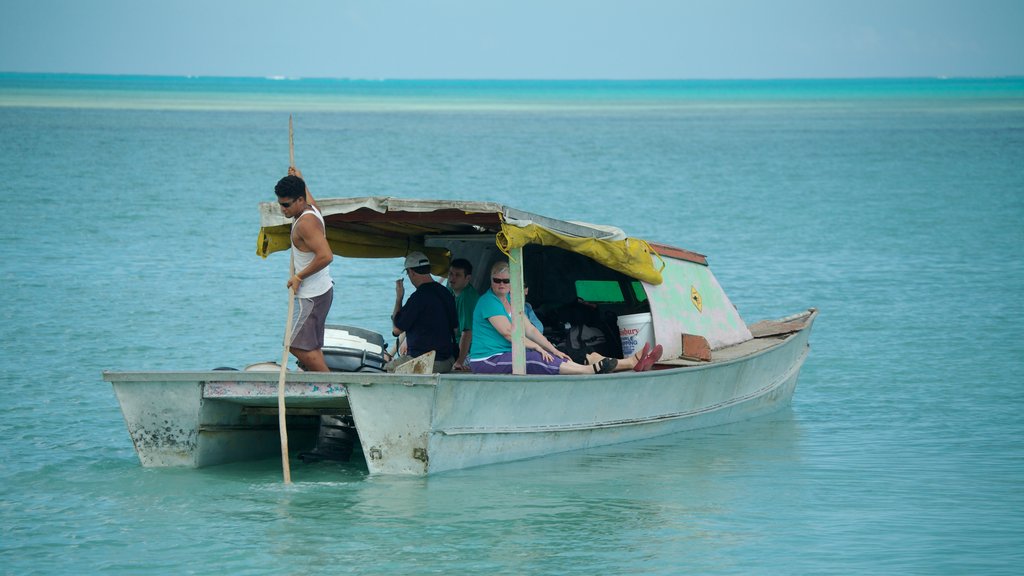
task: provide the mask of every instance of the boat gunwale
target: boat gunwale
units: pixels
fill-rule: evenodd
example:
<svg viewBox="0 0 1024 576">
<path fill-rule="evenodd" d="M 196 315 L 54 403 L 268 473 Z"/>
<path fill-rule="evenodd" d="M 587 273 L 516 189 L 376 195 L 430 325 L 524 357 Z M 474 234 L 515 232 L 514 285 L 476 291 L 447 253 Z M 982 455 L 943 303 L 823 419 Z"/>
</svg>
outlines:
<svg viewBox="0 0 1024 576">
<path fill-rule="evenodd" d="M 288 371 L 286 379 L 287 384 L 338 384 L 370 386 L 376 384 L 390 384 L 401 383 L 407 386 L 436 386 L 442 378 L 447 381 L 462 381 L 469 380 L 482 382 L 505 381 L 522 382 L 524 378 L 542 380 L 563 375 L 544 375 L 480 374 L 466 373 L 400 374 L 381 372 L 302 372 Z M 277 382 L 281 375 L 275 371 L 210 370 L 201 371 L 102 371 L 103 380 L 112 383 L 147 382 Z M 803 318 L 803 326 L 798 330 L 784 335 L 770 336 L 751 340 L 776 340 L 769 345 L 733 358 L 683 364 L 660 364 L 660 369 L 647 372 L 626 371 L 608 374 L 596 374 L 587 378 L 628 378 L 649 376 L 653 373 L 669 375 L 681 371 L 689 372 L 710 369 L 745 361 L 767 353 L 783 345 L 812 327 L 818 313 L 817 309 L 811 308 L 805 311 L 781 318 L 791 320 Z M 733 346 L 740 346 L 751 341 L 746 341 Z"/>
</svg>

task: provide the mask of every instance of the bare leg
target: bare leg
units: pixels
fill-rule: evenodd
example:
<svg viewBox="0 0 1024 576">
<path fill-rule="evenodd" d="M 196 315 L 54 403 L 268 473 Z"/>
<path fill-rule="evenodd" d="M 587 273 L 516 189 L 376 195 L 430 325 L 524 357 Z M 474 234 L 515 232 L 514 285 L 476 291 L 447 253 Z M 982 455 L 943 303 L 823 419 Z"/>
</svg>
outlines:
<svg viewBox="0 0 1024 576">
<path fill-rule="evenodd" d="M 570 361 L 563 362 L 559 367 L 559 374 L 565 374 L 586 375 L 600 373 L 600 363 L 606 360 L 609 362 L 619 362 L 614 359 L 606 359 L 600 356 L 594 364 L 583 365 Z M 609 371 L 615 371 L 616 366 Z"/>
<path fill-rule="evenodd" d="M 640 351 L 623 359 L 618 359 L 618 363 L 614 371 L 619 371 L 632 370 L 639 361 L 640 357 Z M 588 364 L 591 365 L 598 363 L 603 357 L 598 352 L 593 352 L 587 355 Z"/>
<path fill-rule="evenodd" d="M 565 375 L 570 374 L 574 375 L 591 374 L 595 374 L 593 367 L 589 365 L 583 365 L 570 361 L 566 361 L 559 365 L 559 374 Z"/>
<path fill-rule="evenodd" d="M 323 355 L 322 349 L 310 350 L 302 350 L 295 348 L 290 348 L 290 352 L 302 363 L 306 371 L 319 372 L 328 372 L 329 370 Z"/>
</svg>

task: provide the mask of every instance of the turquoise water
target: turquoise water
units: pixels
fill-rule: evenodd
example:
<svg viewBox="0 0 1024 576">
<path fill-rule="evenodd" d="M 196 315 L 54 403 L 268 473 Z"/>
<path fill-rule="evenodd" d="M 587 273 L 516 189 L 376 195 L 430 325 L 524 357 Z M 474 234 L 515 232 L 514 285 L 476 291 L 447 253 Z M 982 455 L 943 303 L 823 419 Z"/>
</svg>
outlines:
<svg viewBox="0 0 1024 576">
<path fill-rule="evenodd" d="M 2 371 L 0 414 L 0 568 L 3 573 L 394 573 L 1017 574 L 1024 557 L 1024 343 L 1024 79 L 717 82 L 422 82 L 0 75 L 0 158 L 7 204 L 0 236 Z M 297 160 L 316 195 L 488 199 L 556 217 L 617 224 L 632 234 L 703 252 L 747 322 L 818 306 L 821 312 L 791 410 L 763 420 L 643 442 L 414 479 L 368 477 L 362 465 L 292 464 L 293 487 L 282 486 L 278 460 L 194 470 L 141 469 L 103 370 L 204 369 L 278 359 L 286 309 L 287 256 L 256 257 L 257 207 L 288 166 L 287 114 L 295 114 Z M 386 330 L 396 261 L 338 260 L 332 270 L 338 287 L 330 320 Z"/>
</svg>

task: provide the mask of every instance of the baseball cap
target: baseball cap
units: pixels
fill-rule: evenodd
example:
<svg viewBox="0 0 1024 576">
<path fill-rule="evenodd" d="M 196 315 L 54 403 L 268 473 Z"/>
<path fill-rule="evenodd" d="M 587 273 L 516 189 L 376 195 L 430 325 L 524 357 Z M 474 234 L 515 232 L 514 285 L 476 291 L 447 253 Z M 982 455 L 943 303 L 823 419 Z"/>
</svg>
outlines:
<svg viewBox="0 0 1024 576">
<path fill-rule="evenodd" d="M 404 269 L 414 268 L 431 264 L 426 255 L 418 251 L 414 251 L 406 256 L 404 264 Z"/>
</svg>

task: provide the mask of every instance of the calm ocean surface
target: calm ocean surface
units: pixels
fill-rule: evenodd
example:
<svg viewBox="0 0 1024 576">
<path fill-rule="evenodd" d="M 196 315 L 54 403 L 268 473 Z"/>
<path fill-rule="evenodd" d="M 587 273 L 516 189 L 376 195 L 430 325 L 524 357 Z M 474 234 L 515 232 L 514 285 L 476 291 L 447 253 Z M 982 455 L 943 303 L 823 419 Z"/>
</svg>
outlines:
<svg viewBox="0 0 1024 576">
<path fill-rule="evenodd" d="M 0 233 L 0 390 L 0 570 L 5 574 L 330 574 L 1020 574 L 1024 553 L 1024 79 L 638 82 L 494 82 L 360 81 L 0 75 L 0 163 L 6 207 Z M 748 322 L 816 307 L 821 311 L 791 409 L 770 418 L 642 442 L 449 473 L 426 479 L 369 477 L 361 464 L 292 464 L 293 487 L 282 486 L 279 459 L 195 470 L 141 468 L 104 370 L 205 369 L 279 359 L 286 307 L 287 256 L 256 257 L 257 209 L 288 166 L 287 114 L 295 114 L 296 160 L 317 196 L 384 195 L 497 201 L 555 217 L 617 224 L 631 234 L 707 253 L 717 277 Z M 386 331 L 397 261 L 335 260 L 337 291 L 330 320 Z"/>
</svg>

